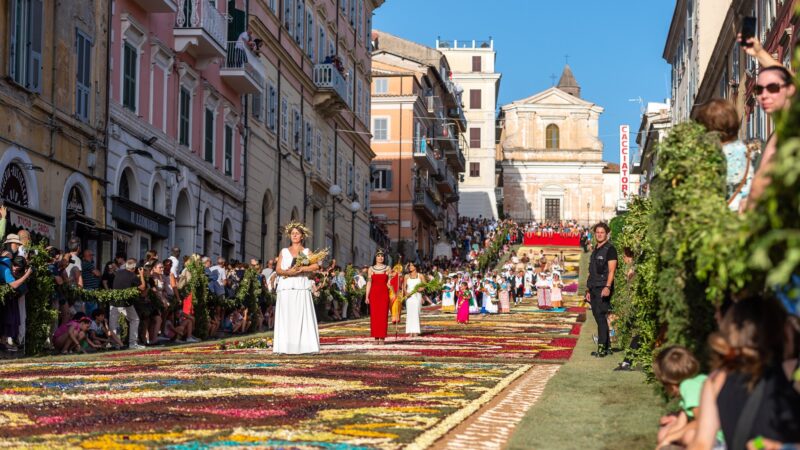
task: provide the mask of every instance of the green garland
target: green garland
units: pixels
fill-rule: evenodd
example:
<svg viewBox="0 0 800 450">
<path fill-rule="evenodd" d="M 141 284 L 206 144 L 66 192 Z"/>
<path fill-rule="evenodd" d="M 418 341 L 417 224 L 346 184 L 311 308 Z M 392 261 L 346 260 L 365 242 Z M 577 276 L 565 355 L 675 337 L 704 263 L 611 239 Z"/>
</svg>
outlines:
<svg viewBox="0 0 800 450">
<path fill-rule="evenodd" d="M 258 304 L 258 300 L 262 292 L 261 284 L 259 281 L 259 272 L 252 268 L 248 268 L 245 272 L 236 295 L 236 300 L 238 304 L 246 307 L 250 316 L 260 314 L 260 310 Z M 257 320 L 251 320 L 248 332 L 253 332 L 257 331 Z"/>
<path fill-rule="evenodd" d="M 189 272 L 190 278 L 187 284 L 186 289 L 185 296 L 191 294 L 195 321 L 195 334 L 198 338 L 203 339 L 207 338 L 209 334 L 210 317 L 209 306 L 209 298 L 210 294 L 208 286 L 209 280 L 205 273 L 205 269 L 198 255 L 193 255 L 185 267 Z"/>
<path fill-rule="evenodd" d="M 4 304 L 7 297 L 13 294 L 15 291 L 10 285 L 6 284 L 2 284 L 1 286 L 0 284 L 0 305 Z"/>
<path fill-rule="evenodd" d="M 28 291 L 25 298 L 26 310 L 26 324 L 25 351 L 28 356 L 46 353 L 47 349 L 47 342 L 52 332 L 52 327 L 58 316 L 58 312 L 52 307 L 55 290 L 55 282 L 49 268 L 50 259 L 48 251 L 43 244 L 37 244 L 30 249 L 29 258 L 29 265 L 32 270 L 32 275 L 27 281 Z"/>
<path fill-rule="evenodd" d="M 124 307 L 133 305 L 142 295 L 139 289 L 134 287 L 124 289 L 96 290 L 86 290 L 78 286 L 70 285 L 63 285 L 61 288 L 64 295 L 70 302 L 78 301 L 94 303 L 102 305 L 106 305 Z"/>
</svg>

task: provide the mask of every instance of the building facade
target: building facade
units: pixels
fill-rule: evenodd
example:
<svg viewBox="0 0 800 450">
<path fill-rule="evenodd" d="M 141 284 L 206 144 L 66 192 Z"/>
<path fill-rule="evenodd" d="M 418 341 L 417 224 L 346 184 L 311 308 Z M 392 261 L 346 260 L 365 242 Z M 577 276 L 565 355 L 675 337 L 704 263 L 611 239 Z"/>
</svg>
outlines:
<svg viewBox="0 0 800 450">
<path fill-rule="evenodd" d="M 657 163 L 657 152 L 658 144 L 664 140 L 668 132 L 672 127 L 671 107 L 669 103 L 658 103 L 652 102 L 647 104 L 637 133 L 636 142 L 638 146 L 638 154 L 633 163 L 631 173 L 638 178 L 639 189 L 631 189 L 631 192 L 644 196 L 648 195 L 650 183 L 654 176 Z"/>
<path fill-rule="evenodd" d="M 680 123 L 690 118 L 699 87 L 703 79 L 725 18 L 724 12 L 731 5 L 731 0 L 677 0 L 665 45 L 663 57 L 672 68 L 672 79 L 671 88 L 673 108 L 672 116 L 674 123 Z"/>
<path fill-rule="evenodd" d="M 456 227 L 458 218 L 459 178 L 464 171 L 466 161 L 461 150 L 462 145 L 459 139 L 467 127 L 457 86 L 448 78 L 451 71 L 448 61 L 441 52 L 397 37 L 390 34 L 376 31 L 372 76 L 372 147 L 376 154 L 374 165 L 372 208 L 376 218 L 385 226 L 392 243 L 392 250 L 402 254 L 405 260 L 429 259 L 433 257 L 435 244 Z"/>
<path fill-rule="evenodd" d="M 447 41 L 437 40 L 436 47 L 448 60 L 452 71 L 451 80 L 461 88 L 465 114 L 469 127 L 464 133 L 464 139 L 468 144 L 465 157 L 467 166 L 464 181 L 460 186 L 459 212 L 462 216 L 473 217 L 498 217 L 496 189 L 496 132 L 495 125 L 497 104 L 501 75 L 495 70 L 496 54 L 493 40 L 483 41 Z"/>
<path fill-rule="evenodd" d="M 328 247 L 338 263 L 370 264 L 380 235 L 370 215 L 370 165 L 374 155 L 370 145 L 371 24 L 373 12 L 384 0 L 269 0 L 249 2 L 249 26 L 252 37 L 261 42 L 259 59 L 266 70 L 259 91 L 248 97 L 246 129 L 248 137 L 245 177 L 247 190 L 245 232 L 245 252 L 247 256 L 266 260 L 277 256 L 281 247 L 287 244 L 281 228 L 292 219 L 304 221 L 314 233 L 307 246 L 317 248 Z"/>
<path fill-rule="evenodd" d="M 10 0 L 0 3 L 0 35 L 3 43 L 0 47 L 0 145 L 0 197 L 9 209 L 9 233 L 24 229 L 30 231 L 34 239 L 46 238 L 53 246 L 64 247 L 72 236 L 80 238 L 84 248 L 92 248 L 100 261 L 112 257 L 111 232 L 107 227 L 105 201 L 107 195 L 105 174 L 107 137 L 105 133 L 108 117 L 106 79 L 108 71 L 108 17 L 110 9 L 107 3 L 82 0 L 59 2 L 52 0 Z"/>
<path fill-rule="evenodd" d="M 608 164 L 602 160 L 603 145 L 598 136 L 598 122 L 604 108 L 581 98 L 580 87 L 567 65 L 557 86 L 523 99 L 501 107 L 502 127 L 500 139 L 503 158 L 501 162 L 504 196 L 505 215 L 521 222 L 531 220 L 553 222 L 573 220 L 588 224 L 612 218 L 616 213 L 618 195 L 605 195 L 608 190 L 619 193 L 619 168 L 616 169 L 616 187 L 606 188 L 606 184 L 614 184 L 613 177 L 603 176 Z"/>
</svg>

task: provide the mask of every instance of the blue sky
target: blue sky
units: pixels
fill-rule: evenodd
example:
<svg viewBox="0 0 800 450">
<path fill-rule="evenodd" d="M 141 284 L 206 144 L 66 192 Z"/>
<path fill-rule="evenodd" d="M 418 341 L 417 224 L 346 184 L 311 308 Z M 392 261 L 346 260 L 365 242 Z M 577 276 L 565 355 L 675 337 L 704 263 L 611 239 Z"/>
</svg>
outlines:
<svg viewBox="0 0 800 450">
<path fill-rule="evenodd" d="M 530 96 L 551 86 L 551 75 L 560 76 L 565 63 L 565 55 L 569 55 L 569 63 L 582 90 L 582 97 L 606 108 L 600 120 L 600 137 L 604 144 L 604 160 L 618 162 L 618 126 L 629 123 L 632 132 L 637 131 L 640 120 L 640 104 L 629 99 L 660 102 L 669 96 L 669 65 L 661 58 L 675 2 L 671 0 L 584 0 L 562 1 L 528 0 L 387 0 L 375 13 L 374 28 L 432 47 L 438 35 L 444 40 L 493 39 L 497 56 L 497 70 L 502 73 L 499 101 L 500 105 Z"/>
</svg>

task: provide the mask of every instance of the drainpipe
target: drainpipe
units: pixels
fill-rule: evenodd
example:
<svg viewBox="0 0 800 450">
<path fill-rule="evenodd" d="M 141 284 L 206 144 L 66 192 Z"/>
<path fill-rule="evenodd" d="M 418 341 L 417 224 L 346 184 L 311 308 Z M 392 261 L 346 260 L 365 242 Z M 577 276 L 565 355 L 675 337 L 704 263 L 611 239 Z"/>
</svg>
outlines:
<svg viewBox="0 0 800 450">
<path fill-rule="evenodd" d="M 334 119 L 334 165 L 334 184 L 339 186 L 338 181 L 338 122 Z M 333 239 L 336 240 L 336 229 L 335 225 L 336 221 L 336 199 L 332 198 L 331 228 L 333 235 L 334 233 Z M 341 243 L 334 241 L 336 248 Z M 336 259 L 335 248 L 333 258 Z M 338 7 L 338 1 L 337 3 L 337 9 Z"/>
<path fill-rule="evenodd" d="M 106 42 L 106 88 L 105 111 L 105 120 L 103 144 L 104 158 L 104 163 L 102 176 L 103 184 L 102 196 L 103 210 L 104 215 L 103 220 L 104 226 L 107 228 L 109 224 L 108 185 L 109 185 L 108 176 L 109 133 L 110 117 L 111 89 L 111 69 L 109 66 L 111 59 L 111 43 L 109 38 Z M 112 1 L 107 1 L 107 33 L 110 38 L 113 23 L 112 18 Z M 111 254 L 112 260 L 115 255 Z"/>
<path fill-rule="evenodd" d="M 307 190 L 307 176 L 305 168 L 305 153 L 306 149 L 305 146 L 309 136 L 306 136 L 307 130 L 304 115 L 304 86 L 301 85 L 301 100 L 300 105 L 301 127 L 301 137 L 302 135 L 300 146 L 300 166 L 303 182 L 303 223 L 306 223 L 307 217 L 307 197 L 308 199 Z M 313 133 L 311 137 L 313 146 Z"/>
<path fill-rule="evenodd" d="M 278 60 L 277 101 L 276 133 L 276 158 L 278 166 L 277 182 L 276 227 L 276 247 L 275 254 L 280 254 L 281 220 L 281 207 L 282 191 L 281 187 L 282 181 L 282 160 L 283 160 L 281 147 L 282 119 L 282 99 L 281 88 L 282 72 L 281 74 L 282 64 L 280 59 Z M 279 43 L 281 33 L 279 30 Z"/>
<path fill-rule="evenodd" d="M 402 175 L 402 152 L 403 130 L 402 124 L 403 114 L 402 102 L 399 106 L 399 135 L 398 148 L 399 152 L 398 161 L 398 175 Z M 397 252 L 399 256 L 401 252 L 400 246 L 402 241 L 401 234 L 401 230 L 402 208 L 401 209 L 402 191 L 400 184 L 401 180 L 398 178 L 398 236 Z M 401 86 L 401 90 L 400 95 L 403 96 L 403 77 L 400 78 Z"/>
<path fill-rule="evenodd" d="M 198 177 L 197 183 L 198 181 L 199 194 L 197 200 L 196 216 L 197 220 L 197 224 L 199 225 L 200 221 L 200 204 L 202 197 L 203 191 L 202 180 Z M 200 230 L 200 227 L 198 226 L 195 234 L 196 238 Z M 204 228 L 201 236 L 204 242 Z M 197 242 L 195 245 L 195 251 L 198 247 Z M 203 251 L 200 253 L 205 253 L 203 248 Z M 203 256 L 208 256 L 207 254 Z M 205 222 L 204 225 L 205 227 Z"/>
</svg>

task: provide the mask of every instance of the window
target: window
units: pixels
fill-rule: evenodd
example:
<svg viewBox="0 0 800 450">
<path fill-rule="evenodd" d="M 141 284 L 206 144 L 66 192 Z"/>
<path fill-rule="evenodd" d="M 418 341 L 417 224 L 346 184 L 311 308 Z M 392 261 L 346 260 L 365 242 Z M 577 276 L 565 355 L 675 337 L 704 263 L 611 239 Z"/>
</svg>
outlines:
<svg viewBox="0 0 800 450">
<path fill-rule="evenodd" d="M 481 128 L 470 128 L 470 142 L 469 144 L 470 148 L 481 148 Z"/>
<path fill-rule="evenodd" d="M 374 81 L 375 90 L 375 94 L 384 94 L 388 93 L 388 79 L 386 78 L 376 78 L 372 81 Z"/>
<path fill-rule="evenodd" d="M 470 162 L 470 177 L 479 177 L 480 175 L 480 163 L 478 162 Z"/>
<path fill-rule="evenodd" d="M 288 115 L 288 102 L 284 97 L 281 101 L 281 140 L 284 142 L 288 142 L 288 131 L 289 126 Z"/>
<path fill-rule="evenodd" d="M 324 26 L 324 21 L 319 27 L 318 49 L 317 62 L 318 64 L 324 63 L 326 56 L 325 48 L 326 38 L 326 34 Z"/>
<path fill-rule="evenodd" d="M 367 51 L 372 51 L 371 41 L 372 19 L 371 15 L 368 11 L 366 14 L 367 15 L 366 22 L 364 37 L 365 41 L 365 46 L 367 47 Z"/>
<path fill-rule="evenodd" d="M 205 161 L 214 164 L 214 116 L 215 114 L 213 110 L 206 108 L 205 113 L 204 158 Z"/>
<path fill-rule="evenodd" d="M 267 90 L 267 127 L 270 131 L 275 132 L 276 128 L 277 104 L 277 93 L 275 87 L 269 84 Z"/>
<path fill-rule="evenodd" d="M 260 122 L 263 118 L 263 108 L 264 108 L 262 95 L 260 92 L 251 95 L 252 111 L 252 115 L 254 119 Z"/>
<path fill-rule="evenodd" d="M 476 89 L 471 89 L 470 92 L 470 109 L 480 109 L 481 107 L 481 91 Z"/>
<path fill-rule="evenodd" d="M 304 47 L 304 35 L 305 13 L 305 0 L 296 0 L 297 2 L 296 14 L 295 18 L 296 26 L 295 40 L 298 45 L 302 48 Z"/>
<path fill-rule="evenodd" d="M 356 12 L 356 1 L 358 0 L 350 0 L 350 10 L 349 14 L 350 24 L 351 26 L 355 26 Z"/>
<path fill-rule="evenodd" d="M 124 170 L 120 178 L 118 192 L 119 197 L 130 200 L 131 198 L 131 194 L 130 183 L 128 175 L 128 170 Z"/>
<path fill-rule="evenodd" d="M 299 112 L 295 109 L 293 112 L 293 126 L 292 131 L 293 141 L 293 147 L 297 152 L 301 152 L 301 145 L 302 121 Z"/>
<path fill-rule="evenodd" d="M 268 0 L 268 6 L 270 10 L 274 13 L 277 13 L 277 8 L 276 3 L 277 5 L 277 0 Z"/>
<path fill-rule="evenodd" d="M 123 45 L 123 75 L 122 98 L 123 106 L 135 112 L 137 111 L 136 105 L 137 101 L 137 82 L 138 60 L 138 52 L 136 48 L 126 41 Z"/>
<path fill-rule="evenodd" d="M 546 149 L 557 149 L 560 147 L 559 130 L 558 126 L 554 124 L 551 124 L 546 127 Z"/>
<path fill-rule="evenodd" d="M 295 28 L 294 23 L 294 0 L 284 0 L 284 25 L 288 32 L 289 36 L 294 36 L 294 32 Z"/>
<path fill-rule="evenodd" d="M 189 147 L 190 145 L 190 122 L 191 100 L 191 92 L 185 87 L 181 85 L 179 96 L 179 120 L 178 124 L 179 144 Z"/>
<path fill-rule="evenodd" d="M 226 176 L 232 176 L 233 150 L 233 128 L 229 125 L 225 125 L 225 131 L 224 168 L 224 172 Z"/>
<path fill-rule="evenodd" d="M 322 134 L 321 130 L 317 130 L 316 137 L 316 145 L 315 160 L 315 164 L 317 172 L 321 172 L 322 168 L 321 163 L 322 165 Z"/>
<path fill-rule="evenodd" d="M 314 132 L 310 121 L 306 120 L 305 123 L 305 157 L 306 161 L 311 162 L 313 161 L 313 138 Z"/>
<path fill-rule="evenodd" d="M 482 65 L 481 56 L 473 56 L 472 59 L 472 72 L 481 72 L 482 70 Z"/>
<path fill-rule="evenodd" d="M 377 141 L 384 141 L 388 140 L 388 118 L 373 118 L 373 129 L 372 131 L 373 135 L 373 139 Z"/>
<path fill-rule="evenodd" d="M 329 180 L 333 181 L 334 175 L 334 147 L 333 143 L 329 141 L 328 143 L 327 164 L 327 176 Z"/>
<path fill-rule="evenodd" d="M 348 0 L 341 0 L 341 5 L 340 3 L 341 8 L 341 12 L 346 18 L 348 9 L 347 4 L 348 6 Z"/>
<path fill-rule="evenodd" d="M 307 10 L 307 28 L 306 32 L 307 38 L 307 43 L 306 48 L 307 54 L 313 63 L 314 59 L 315 46 L 314 39 L 315 34 L 314 31 L 314 16 L 311 8 L 309 7 Z"/>
<path fill-rule="evenodd" d="M 362 35 L 363 29 L 364 5 L 364 0 L 358 0 L 358 4 L 356 22 L 356 44 L 359 40 L 358 37 Z"/>
<path fill-rule="evenodd" d="M 352 163 L 348 163 L 347 174 L 347 195 L 351 197 L 354 193 L 354 170 L 353 165 Z"/>
<path fill-rule="evenodd" d="M 76 36 L 77 77 L 76 84 L 76 116 L 83 121 L 87 121 L 89 116 L 89 109 L 91 86 L 91 51 L 92 43 L 88 36 L 77 29 Z"/>
<path fill-rule="evenodd" d="M 373 172 L 372 181 L 372 190 L 379 190 L 392 191 L 392 171 L 388 168 L 380 168 L 382 169 L 377 169 Z"/>
<path fill-rule="evenodd" d="M 363 95 L 362 90 L 362 81 L 359 77 L 356 81 L 356 114 L 363 122 L 362 100 L 363 100 L 362 95 Z"/>
<path fill-rule="evenodd" d="M 43 0 L 9 0 L 11 5 L 10 61 L 9 75 L 14 82 L 23 87 L 34 92 L 41 92 L 42 51 L 43 33 Z"/>
</svg>

